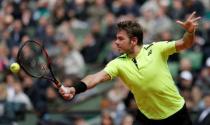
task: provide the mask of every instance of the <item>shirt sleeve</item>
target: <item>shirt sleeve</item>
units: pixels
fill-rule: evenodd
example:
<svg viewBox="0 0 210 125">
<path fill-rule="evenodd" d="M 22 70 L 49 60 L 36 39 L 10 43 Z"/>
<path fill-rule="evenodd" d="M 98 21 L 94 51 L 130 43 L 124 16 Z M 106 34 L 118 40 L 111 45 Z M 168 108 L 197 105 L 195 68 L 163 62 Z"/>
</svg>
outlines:
<svg viewBox="0 0 210 125">
<path fill-rule="evenodd" d="M 111 61 L 110 61 L 103 70 L 110 75 L 111 79 L 113 79 L 118 76 L 119 72 L 118 70 L 117 63 L 116 59 Z"/>
<path fill-rule="evenodd" d="M 159 41 L 161 42 L 157 42 L 156 45 L 162 56 L 167 57 L 177 52 L 176 49 L 175 45 L 176 41 Z"/>
</svg>

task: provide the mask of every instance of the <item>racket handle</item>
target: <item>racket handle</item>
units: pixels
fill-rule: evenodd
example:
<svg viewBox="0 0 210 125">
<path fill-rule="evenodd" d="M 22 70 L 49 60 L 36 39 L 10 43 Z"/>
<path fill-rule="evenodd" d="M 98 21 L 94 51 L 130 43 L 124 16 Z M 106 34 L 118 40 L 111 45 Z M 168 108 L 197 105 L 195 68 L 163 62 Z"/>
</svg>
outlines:
<svg viewBox="0 0 210 125">
<path fill-rule="evenodd" d="M 57 89 L 61 89 L 65 92 L 63 93 L 68 93 L 69 91 L 66 87 L 61 84 L 61 83 L 57 81 L 55 82 L 54 83 Z"/>
<path fill-rule="evenodd" d="M 62 85 L 60 82 L 56 81 L 54 83 L 55 87 L 59 89 Z"/>
<path fill-rule="evenodd" d="M 62 85 L 61 86 L 59 89 L 61 89 L 65 92 L 63 93 L 68 93 L 68 89 Z"/>
</svg>

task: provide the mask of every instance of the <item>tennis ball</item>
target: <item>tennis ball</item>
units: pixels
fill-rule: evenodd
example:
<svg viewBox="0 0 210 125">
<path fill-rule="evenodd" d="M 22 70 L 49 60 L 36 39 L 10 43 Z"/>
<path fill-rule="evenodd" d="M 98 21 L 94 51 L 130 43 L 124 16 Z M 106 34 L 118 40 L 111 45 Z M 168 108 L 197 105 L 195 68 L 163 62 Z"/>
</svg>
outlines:
<svg viewBox="0 0 210 125">
<path fill-rule="evenodd" d="M 17 63 L 12 63 L 10 66 L 10 70 L 14 73 L 15 73 L 19 72 L 20 68 L 20 65 Z"/>
</svg>

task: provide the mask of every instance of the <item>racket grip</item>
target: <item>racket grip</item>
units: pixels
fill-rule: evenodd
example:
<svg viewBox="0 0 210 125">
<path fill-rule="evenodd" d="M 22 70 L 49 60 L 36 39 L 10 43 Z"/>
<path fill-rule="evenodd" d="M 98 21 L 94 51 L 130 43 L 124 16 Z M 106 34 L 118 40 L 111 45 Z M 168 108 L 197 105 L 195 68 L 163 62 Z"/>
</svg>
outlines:
<svg viewBox="0 0 210 125">
<path fill-rule="evenodd" d="M 61 89 L 65 92 L 63 93 L 68 93 L 68 89 L 62 85 L 61 85 L 59 89 Z"/>
<path fill-rule="evenodd" d="M 62 85 L 60 82 L 56 81 L 54 81 L 54 85 L 58 90 Z"/>
</svg>

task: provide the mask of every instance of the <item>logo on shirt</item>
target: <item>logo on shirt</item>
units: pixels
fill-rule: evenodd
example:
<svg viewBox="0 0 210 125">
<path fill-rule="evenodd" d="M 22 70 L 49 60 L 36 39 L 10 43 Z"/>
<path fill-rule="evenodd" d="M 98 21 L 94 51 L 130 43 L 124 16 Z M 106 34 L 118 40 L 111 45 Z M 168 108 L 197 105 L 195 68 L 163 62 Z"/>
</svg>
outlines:
<svg viewBox="0 0 210 125">
<path fill-rule="evenodd" d="M 154 44 L 151 44 L 146 47 L 143 48 L 146 50 L 147 50 Z"/>
<path fill-rule="evenodd" d="M 146 50 L 147 50 L 154 44 L 151 44 L 146 47 L 143 48 Z M 152 49 L 150 49 L 148 53 L 148 57 L 151 53 L 152 55 Z"/>
<path fill-rule="evenodd" d="M 148 57 L 151 53 L 152 55 L 152 50 L 149 50 L 148 55 Z"/>
</svg>

